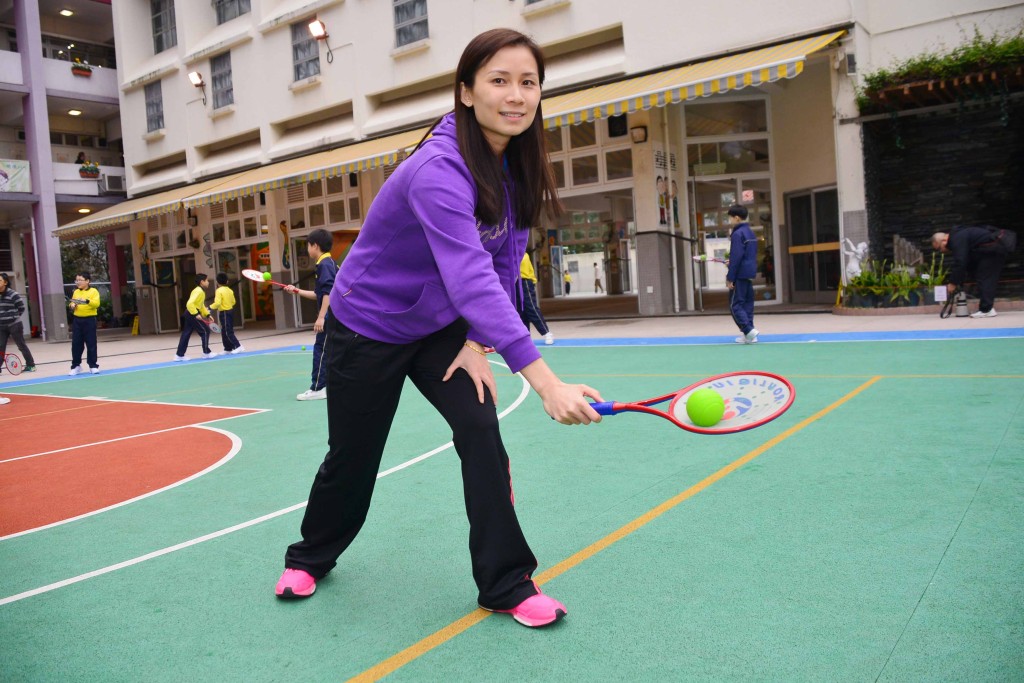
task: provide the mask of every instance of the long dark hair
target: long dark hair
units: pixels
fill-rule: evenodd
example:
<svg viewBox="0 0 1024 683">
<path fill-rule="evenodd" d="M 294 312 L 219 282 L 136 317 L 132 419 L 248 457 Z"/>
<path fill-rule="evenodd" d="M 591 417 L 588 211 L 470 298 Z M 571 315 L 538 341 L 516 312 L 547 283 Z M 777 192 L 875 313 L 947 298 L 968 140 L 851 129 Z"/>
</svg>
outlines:
<svg viewBox="0 0 1024 683">
<path fill-rule="evenodd" d="M 526 46 L 537 61 L 539 85 L 543 85 L 545 74 L 544 56 L 540 48 L 530 37 L 512 29 L 498 28 L 481 33 L 467 45 L 458 64 L 454 86 L 454 108 L 457 137 L 461 154 L 476 182 L 477 192 L 476 217 L 486 224 L 498 224 L 504 214 L 504 194 L 502 190 L 504 175 L 502 159 L 496 155 L 487 141 L 472 109 L 461 101 L 461 86 L 472 88 L 479 69 L 499 51 L 507 47 Z M 546 199 L 549 213 L 557 216 L 562 210 L 553 173 L 547 155 L 543 124 L 542 106 L 540 102 L 531 126 L 521 134 L 511 138 L 504 154 L 515 191 L 512 194 L 518 228 L 527 228 L 538 224 Z"/>
</svg>

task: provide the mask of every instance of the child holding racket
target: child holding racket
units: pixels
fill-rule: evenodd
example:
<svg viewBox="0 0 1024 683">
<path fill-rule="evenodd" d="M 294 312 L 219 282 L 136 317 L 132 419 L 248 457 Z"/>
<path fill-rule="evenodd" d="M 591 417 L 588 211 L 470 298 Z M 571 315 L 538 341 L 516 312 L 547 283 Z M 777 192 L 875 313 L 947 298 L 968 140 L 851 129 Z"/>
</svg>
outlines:
<svg viewBox="0 0 1024 683">
<path fill-rule="evenodd" d="M 461 57 L 455 77 L 455 110 L 435 122 L 430 133 L 382 186 L 337 277 L 330 296 L 326 341 L 329 450 L 315 477 L 301 528 L 302 540 L 289 547 L 276 593 L 281 598 L 308 597 L 357 535 L 367 515 L 380 461 L 407 377 L 449 423 L 462 468 L 466 508 L 470 523 L 469 546 L 480 607 L 509 614 L 525 626 L 538 627 L 558 621 L 567 611 L 562 603 L 541 593 L 530 577 L 538 565 L 516 517 L 508 456 L 501 440 L 496 405 L 496 383 L 483 348 L 494 345 L 513 372 L 521 372 L 542 400 L 546 413 L 562 424 L 587 424 L 601 420 L 585 398 L 601 399 L 596 389 L 563 383 L 544 362 L 512 303 L 529 226 L 536 225 L 545 197 L 557 208 L 555 185 L 546 157 L 540 102 L 545 63 L 539 47 L 528 37 L 511 29 L 493 29 L 473 38 Z"/>
<path fill-rule="evenodd" d="M 8 339 L 13 339 L 17 347 L 22 353 L 26 372 L 35 372 L 35 365 L 34 358 L 24 339 L 22 317 L 26 309 L 23 299 L 15 290 L 10 287 L 10 276 L 6 273 L 0 273 L 0 356 L 6 353 Z"/>
<path fill-rule="evenodd" d="M 325 325 L 330 299 L 330 293 L 335 281 L 337 266 L 330 253 L 333 243 L 333 238 L 330 233 L 322 229 L 315 229 L 307 237 L 307 253 L 315 262 L 316 283 L 313 290 L 303 290 L 291 285 L 284 286 L 286 291 L 317 302 L 318 316 L 314 324 L 315 339 L 313 351 L 313 363 L 310 388 L 296 396 L 299 401 L 326 399 L 327 369 L 324 364 L 324 345 L 326 337 Z"/>
<path fill-rule="evenodd" d="M 196 286 L 192 291 L 186 303 L 186 310 L 181 317 L 182 329 L 174 361 L 179 362 L 185 362 L 190 360 L 186 353 L 193 332 L 199 333 L 203 352 L 203 358 L 215 358 L 218 354 L 210 350 L 209 343 L 210 330 L 204 321 L 210 319 L 210 313 L 205 304 L 206 289 L 210 286 L 208 276 L 204 273 L 196 273 L 195 278 Z"/>
<path fill-rule="evenodd" d="M 228 278 L 226 273 L 221 272 L 216 275 L 218 286 L 215 291 L 215 298 L 210 307 L 213 310 L 217 310 L 220 323 L 223 348 L 226 353 L 236 354 L 245 350 L 235 335 L 233 325 L 233 309 L 236 304 L 236 298 L 232 289 L 227 286 Z"/>
</svg>

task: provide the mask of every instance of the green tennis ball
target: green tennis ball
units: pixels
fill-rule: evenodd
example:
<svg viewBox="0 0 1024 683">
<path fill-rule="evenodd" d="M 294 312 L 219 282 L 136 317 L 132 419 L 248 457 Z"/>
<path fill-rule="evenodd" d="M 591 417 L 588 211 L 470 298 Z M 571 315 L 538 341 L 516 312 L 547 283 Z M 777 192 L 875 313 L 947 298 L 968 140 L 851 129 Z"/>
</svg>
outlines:
<svg viewBox="0 0 1024 683">
<path fill-rule="evenodd" d="M 705 255 L 701 255 L 700 259 L 701 261 L 705 261 L 707 260 L 707 256 Z"/>
<path fill-rule="evenodd" d="M 306 350 L 306 346 L 304 344 L 302 347 L 301 345 L 301 350 L 304 351 Z"/>
<path fill-rule="evenodd" d="M 272 279 L 272 276 L 270 272 L 264 272 L 263 275 L 263 280 L 268 281 Z"/>
<path fill-rule="evenodd" d="M 725 410 L 724 398 L 717 392 L 708 388 L 702 388 L 691 393 L 686 402 L 686 411 L 689 418 L 697 427 L 712 427 L 722 420 Z"/>
</svg>

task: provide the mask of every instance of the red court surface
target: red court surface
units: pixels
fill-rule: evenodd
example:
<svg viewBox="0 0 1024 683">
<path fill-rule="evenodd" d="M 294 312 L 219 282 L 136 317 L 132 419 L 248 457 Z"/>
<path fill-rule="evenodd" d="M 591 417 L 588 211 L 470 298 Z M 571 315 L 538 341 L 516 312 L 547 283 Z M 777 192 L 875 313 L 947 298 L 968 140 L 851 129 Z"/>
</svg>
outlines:
<svg viewBox="0 0 1024 683">
<path fill-rule="evenodd" d="M 227 456 L 234 446 L 231 438 L 222 432 L 197 426 L 205 423 L 262 411 L 248 409 L 18 395 L 0 411 L 0 431 L 4 436 L 0 460 L 0 537 L 77 517 L 164 488 L 204 470 Z"/>
</svg>

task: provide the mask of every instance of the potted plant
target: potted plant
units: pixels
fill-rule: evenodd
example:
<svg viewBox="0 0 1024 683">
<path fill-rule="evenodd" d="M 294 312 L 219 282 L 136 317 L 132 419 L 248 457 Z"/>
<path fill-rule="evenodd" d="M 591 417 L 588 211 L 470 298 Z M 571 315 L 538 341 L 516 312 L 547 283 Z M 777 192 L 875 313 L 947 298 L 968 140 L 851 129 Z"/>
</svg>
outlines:
<svg viewBox="0 0 1024 683">
<path fill-rule="evenodd" d="M 948 269 L 944 266 L 944 254 L 940 253 L 933 253 L 928 268 L 922 271 L 919 276 L 921 282 L 923 302 L 928 305 L 936 303 L 935 299 L 934 288 L 945 284 L 948 273 Z"/>
<path fill-rule="evenodd" d="M 71 66 L 72 74 L 77 76 L 86 77 L 91 77 L 92 70 L 92 66 L 85 62 L 80 61 L 77 57 Z"/>
<path fill-rule="evenodd" d="M 878 306 L 882 297 L 888 290 L 886 280 L 886 260 L 879 262 L 867 258 L 861 265 L 861 273 L 848 281 L 846 288 L 848 295 L 846 302 L 847 307 L 874 308 Z"/>
<path fill-rule="evenodd" d="M 100 170 L 99 165 L 91 161 L 87 160 L 80 166 L 79 173 L 82 178 L 94 179 L 99 177 Z"/>
</svg>

